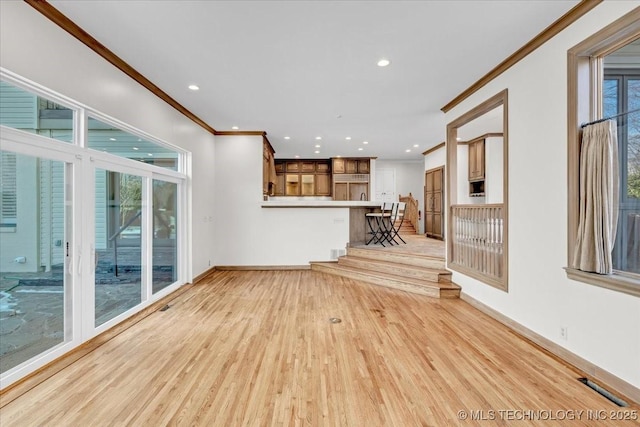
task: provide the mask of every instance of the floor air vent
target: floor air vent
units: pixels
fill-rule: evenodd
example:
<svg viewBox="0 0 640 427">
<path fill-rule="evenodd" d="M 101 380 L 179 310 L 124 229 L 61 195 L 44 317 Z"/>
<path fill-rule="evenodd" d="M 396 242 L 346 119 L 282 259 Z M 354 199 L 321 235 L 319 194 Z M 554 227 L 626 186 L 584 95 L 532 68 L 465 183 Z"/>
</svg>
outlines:
<svg viewBox="0 0 640 427">
<path fill-rule="evenodd" d="M 168 305 L 167 305 L 163 306 L 163 307 L 158 310 L 160 311 L 166 311 L 171 307 Z"/>
<path fill-rule="evenodd" d="M 621 407 L 626 407 L 629 405 L 625 401 L 619 398 L 611 393 L 607 390 L 599 386 L 588 379 L 584 377 L 582 378 L 578 378 L 578 380 L 587 386 L 600 394 L 612 402 Z"/>
</svg>

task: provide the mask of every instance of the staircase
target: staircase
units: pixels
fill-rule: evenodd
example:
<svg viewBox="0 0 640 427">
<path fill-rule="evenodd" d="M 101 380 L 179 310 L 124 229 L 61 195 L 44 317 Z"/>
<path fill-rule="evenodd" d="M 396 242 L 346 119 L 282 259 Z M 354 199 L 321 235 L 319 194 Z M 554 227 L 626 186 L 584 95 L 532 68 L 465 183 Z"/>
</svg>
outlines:
<svg viewBox="0 0 640 427">
<path fill-rule="evenodd" d="M 340 257 L 337 262 L 311 262 L 311 269 L 373 284 L 437 298 L 459 298 L 460 292 L 460 287 L 451 281 L 451 273 L 445 269 L 445 261 L 441 258 L 421 254 L 387 251 L 371 248 L 353 247 L 347 249 L 347 255 Z"/>
</svg>

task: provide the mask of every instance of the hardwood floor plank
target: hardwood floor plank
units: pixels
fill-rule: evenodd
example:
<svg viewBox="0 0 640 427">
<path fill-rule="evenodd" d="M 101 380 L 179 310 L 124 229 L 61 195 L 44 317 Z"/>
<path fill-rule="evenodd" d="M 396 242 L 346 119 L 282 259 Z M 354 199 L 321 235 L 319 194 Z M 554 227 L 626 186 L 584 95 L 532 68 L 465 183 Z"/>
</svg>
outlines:
<svg viewBox="0 0 640 427">
<path fill-rule="evenodd" d="M 483 425 L 479 420 L 458 420 L 459 410 L 610 410 L 618 407 L 575 380 L 581 374 L 461 300 L 438 300 L 307 270 L 303 271 L 215 271 L 206 280 L 174 300 L 169 310 L 154 313 L 2 408 L 2 426 L 53 425 L 110 425 L 291 426 L 404 426 Z M 636 425 L 640 423 L 603 420 L 598 425 Z M 497 418 L 490 425 L 514 425 L 513 421 Z M 550 425 L 545 421 L 531 420 L 525 425 Z M 332 317 L 340 318 L 342 323 L 330 323 Z M 590 425 L 584 414 L 583 425 Z"/>
</svg>

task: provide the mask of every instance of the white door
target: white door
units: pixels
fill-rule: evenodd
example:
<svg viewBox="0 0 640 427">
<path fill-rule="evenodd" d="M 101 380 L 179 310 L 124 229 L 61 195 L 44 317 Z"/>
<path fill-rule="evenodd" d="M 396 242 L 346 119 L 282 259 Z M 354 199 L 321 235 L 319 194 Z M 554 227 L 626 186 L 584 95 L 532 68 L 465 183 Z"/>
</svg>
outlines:
<svg viewBox="0 0 640 427">
<path fill-rule="evenodd" d="M 376 189 L 375 200 L 383 202 L 396 202 L 396 190 L 395 169 L 392 168 L 388 169 L 376 169 Z"/>
</svg>

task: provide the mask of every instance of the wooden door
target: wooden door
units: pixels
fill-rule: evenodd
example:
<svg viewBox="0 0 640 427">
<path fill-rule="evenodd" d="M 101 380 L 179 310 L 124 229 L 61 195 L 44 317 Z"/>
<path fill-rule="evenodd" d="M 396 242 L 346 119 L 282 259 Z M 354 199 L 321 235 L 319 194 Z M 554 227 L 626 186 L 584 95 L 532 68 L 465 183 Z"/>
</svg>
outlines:
<svg viewBox="0 0 640 427">
<path fill-rule="evenodd" d="M 432 170 L 426 171 L 425 176 L 424 198 L 425 224 L 425 232 L 428 237 L 443 239 L 444 235 L 443 218 L 444 220 L 443 209 L 443 186 L 444 168 L 440 167 Z"/>
</svg>

